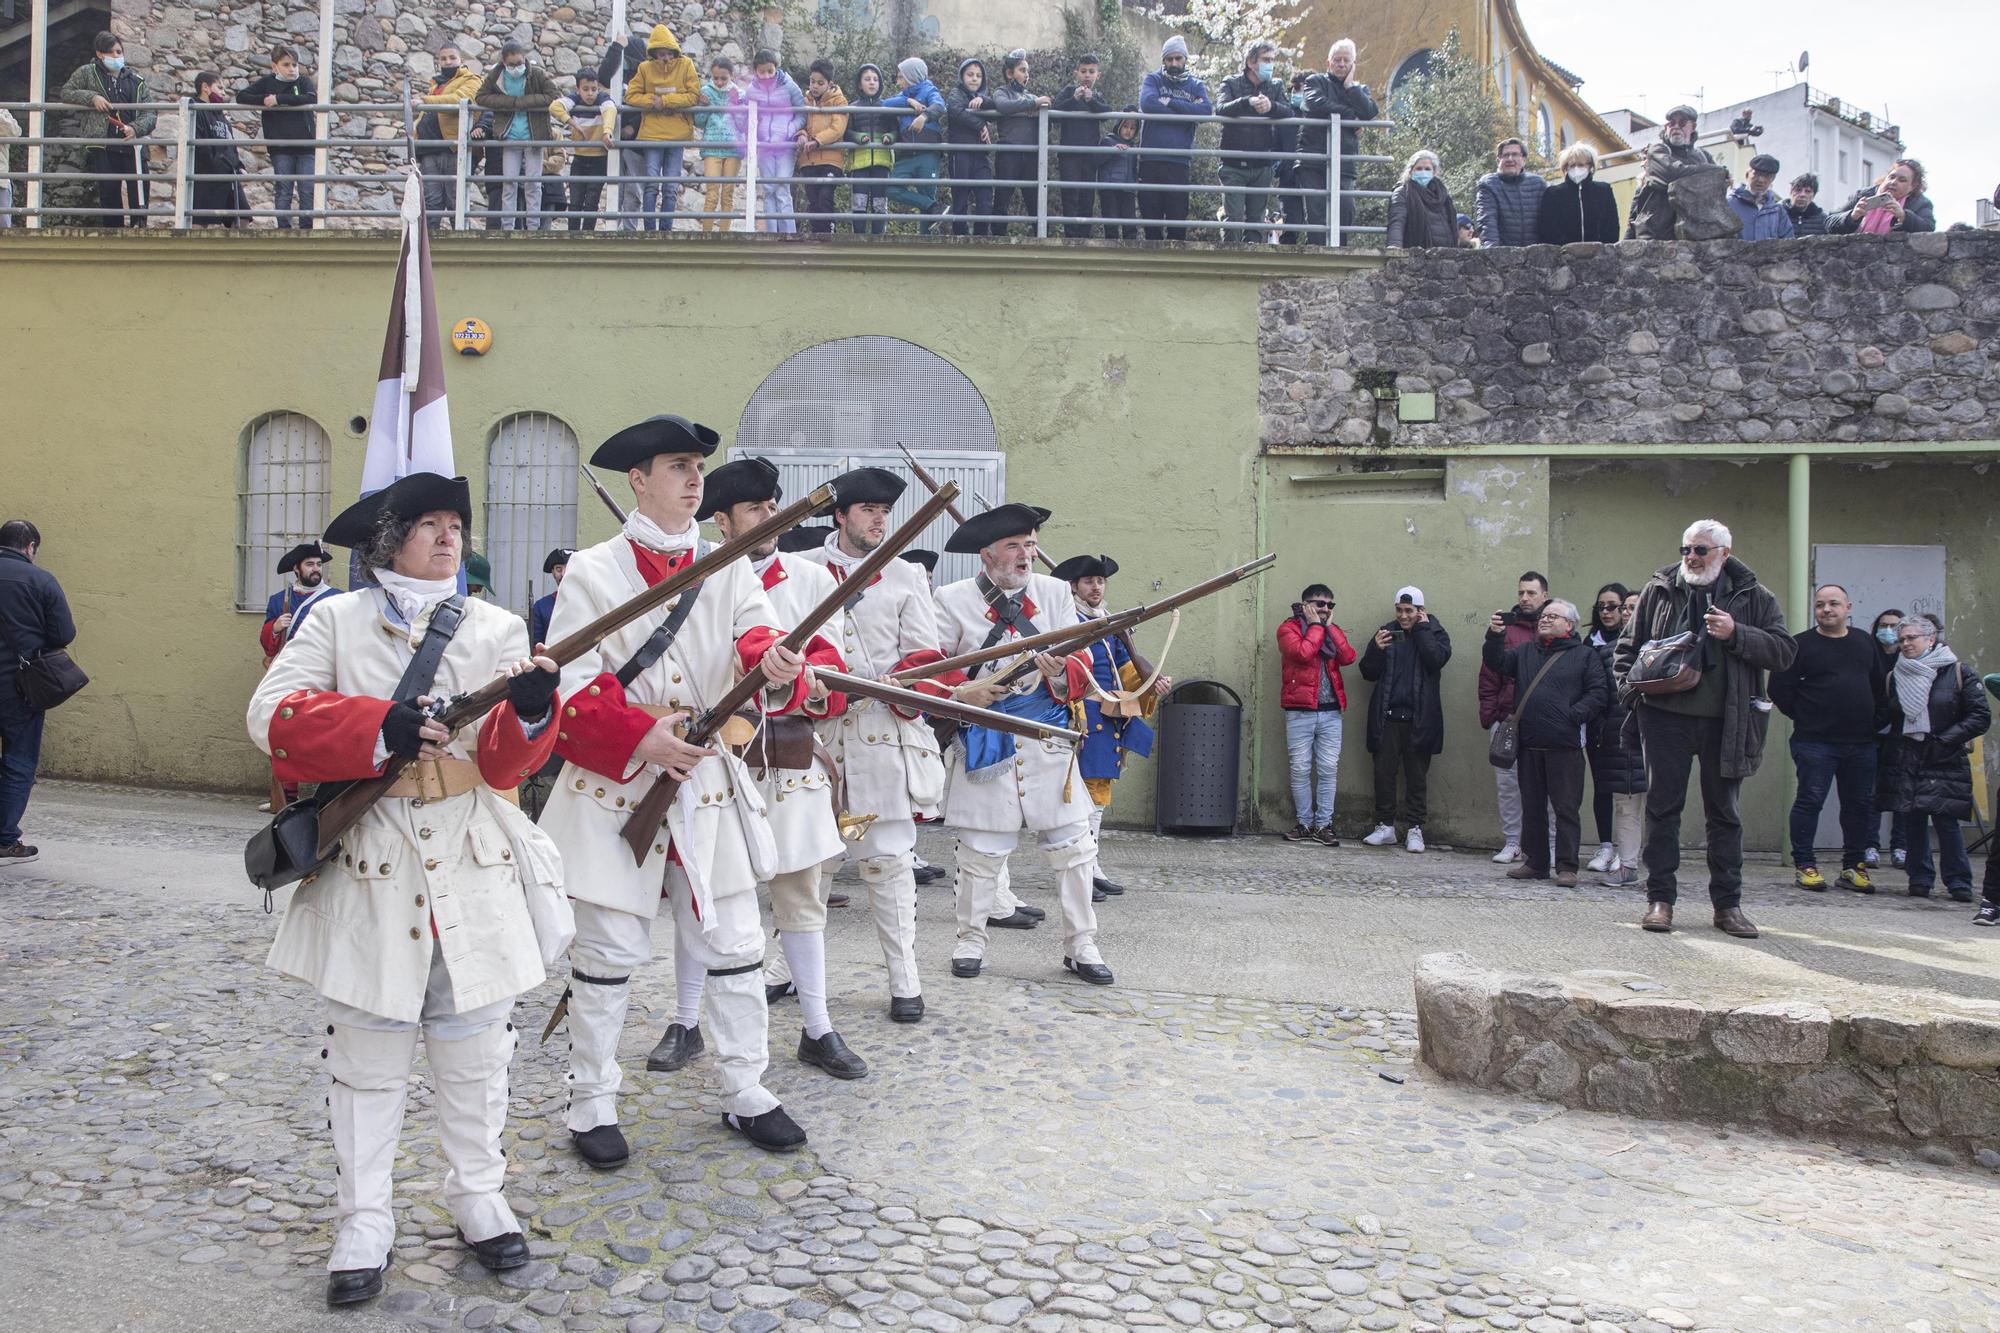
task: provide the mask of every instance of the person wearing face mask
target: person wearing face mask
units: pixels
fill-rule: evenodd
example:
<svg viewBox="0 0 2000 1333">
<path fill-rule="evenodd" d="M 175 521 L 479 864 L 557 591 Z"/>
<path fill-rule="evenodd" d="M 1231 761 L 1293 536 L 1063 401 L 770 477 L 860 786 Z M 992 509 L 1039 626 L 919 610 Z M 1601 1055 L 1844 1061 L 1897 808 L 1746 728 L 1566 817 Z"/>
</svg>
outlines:
<svg viewBox="0 0 2000 1333">
<path fill-rule="evenodd" d="M 458 112 L 440 108 L 467 105 L 477 93 L 482 81 L 465 63 L 458 47 L 447 45 L 438 49 L 434 76 L 427 90 L 412 90 L 411 109 L 420 113 L 416 125 L 417 144 L 415 158 L 423 179 L 427 226 L 435 229 L 454 214 L 456 203 Z"/>
<path fill-rule="evenodd" d="M 90 225 L 115 228 L 143 226 L 147 197 L 136 141 L 149 136 L 158 118 L 153 111 L 113 110 L 114 106 L 152 101 L 146 79 L 127 67 L 121 40 L 109 31 L 102 31 L 94 39 L 95 58 L 72 73 L 58 96 L 66 104 L 86 108 L 70 133 L 93 142 L 84 150 L 84 172 L 113 178 L 96 180 L 97 206 L 106 212 L 92 216 Z"/>
<path fill-rule="evenodd" d="M 1871 188 L 1856 192 L 1843 210 L 1830 216 L 1827 229 L 1833 234 L 1865 233 L 1876 234 L 1936 231 L 1936 222 L 1933 204 L 1924 193 L 1925 173 L 1922 164 L 1914 158 L 1899 158 Z"/>
<path fill-rule="evenodd" d="M 1221 238 L 1225 244 L 1246 244 L 1263 240 L 1270 201 L 1268 191 L 1273 179 L 1273 153 L 1278 151 L 1272 124 L 1297 114 L 1276 76 L 1276 46 L 1260 40 L 1246 49 L 1242 71 L 1223 83 L 1216 112 L 1228 120 L 1221 134 L 1219 180 L 1230 192 L 1224 195 L 1225 222 L 1244 226 L 1225 226 Z M 1248 152 L 1257 156 L 1234 156 Z"/>
<path fill-rule="evenodd" d="M 1738 805 L 1740 786 L 1761 764 L 1771 705 L 1762 693 L 1765 673 L 1789 669 L 1798 650 L 1777 599 L 1733 553 L 1730 529 L 1715 519 L 1699 519 L 1684 531 L 1680 560 L 1657 571 L 1642 591 L 1631 622 L 1613 654 L 1620 699 L 1638 713 L 1648 781 L 1644 848 L 1649 906 L 1641 924 L 1648 932 L 1672 931 L 1680 853 L 1681 819 L 1692 769 L 1699 763 L 1710 895 L 1716 929 L 1739 938 L 1756 938 L 1758 931 L 1741 910 L 1742 831 Z M 1646 644 L 1690 633 L 1697 678 L 1679 692 L 1641 692 L 1630 680 L 1631 671 Z"/>
<path fill-rule="evenodd" d="M 1624 239 L 1655 240 L 1674 240 L 1677 214 L 1668 189 L 1674 181 L 1715 166 L 1713 157 L 1695 144 L 1699 115 L 1692 106 L 1678 105 L 1668 110 L 1657 142 L 1647 148 L 1638 187 L 1633 195 Z"/>
<path fill-rule="evenodd" d="M 1940 869 L 1952 901 L 1969 904 L 1973 898 L 1971 865 L 1959 823 L 1973 815 L 1974 779 L 1967 757 L 1972 742 L 1990 730 L 1991 712 L 1977 674 L 1947 646 L 1932 616 L 1907 618 L 1898 628 L 1898 650 L 1888 685 L 1891 732 L 1888 767 L 1883 782 L 1889 808 L 1909 815 L 1908 896 L 1929 897 Z M 1934 827 L 1940 866 L 1934 866 L 1930 842 Z"/>
<path fill-rule="evenodd" d="M 1182 120 L 1143 120 L 1138 147 L 1159 152 L 1139 159 L 1138 182 L 1159 188 L 1141 190 L 1138 199 L 1140 215 L 1146 219 L 1145 238 L 1150 241 L 1187 240 L 1187 228 L 1164 223 L 1184 223 L 1188 217 L 1189 196 L 1184 189 L 1191 177 L 1190 151 L 1194 143 L 1196 122 Z M 1176 33 L 1162 44 L 1162 67 L 1146 76 L 1137 106 L 1147 116 L 1208 116 L 1215 110 L 1205 84 L 1188 71 L 1189 52 L 1185 39 Z"/>
<path fill-rule="evenodd" d="M 1898 631 L 1905 614 L 1901 609 L 1891 608 L 1878 614 L 1871 627 L 1871 634 L 1885 673 L 1891 668 L 1898 654 Z M 1884 793 L 1878 785 L 1875 808 L 1888 815 L 1890 831 L 1891 866 L 1902 869 L 1907 860 L 1907 815 L 1888 810 Z M 1877 736 L 1877 763 L 1878 781 L 1887 772 L 1889 747 L 1893 738 L 1888 722 L 1878 719 Z M 1864 864 L 1871 869 L 1880 864 L 1879 821 L 1864 855 Z"/>
<path fill-rule="evenodd" d="M 1752 158 L 1747 168 L 1744 181 L 1731 190 L 1728 196 L 1729 205 L 1743 223 L 1741 240 L 1787 239 L 1795 234 L 1790 214 L 1781 198 L 1772 187 L 1780 167 L 1780 160 L 1768 154 L 1758 154 Z"/>
<path fill-rule="evenodd" d="M 1567 148 L 1559 158 L 1565 179 L 1543 191 L 1539 205 L 1537 233 L 1539 243 L 1560 245 L 1580 242 L 1615 243 L 1619 237 L 1618 207 L 1611 187 L 1595 180 L 1596 153 L 1590 145 L 1578 143 Z"/>
<path fill-rule="evenodd" d="M 1459 246 L 1456 223 L 1458 216 L 1454 202 L 1439 173 L 1439 158 L 1429 150 L 1419 150 L 1408 159 L 1400 180 L 1391 195 L 1386 241 L 1389 248 L 1454 248 Z"/>
<path fill-rule="evenodd" d="M 495 115 L 491 134 L 500 147 L 500 173 L 499 208 L 503 230 L 543 230 L 551 221 L 540 207 L 541 178 L 544 170 L 544 150 L 534 144 L 552 139 L 550 108 L 560 94 L 552 78 L 540 66 L 529 64 L 526 45 L 510 39 L 503 47 L 501 64 L 488 72 L 475 97 L 475 103 Z"/>
<path fill-rule="evenodd" d="M 195 122 L 194 179 L 192 191 L 193 226 L 237 227 L 249 205 L 241 181 L 242 165 L 233 130 L 225 113 L 211 108 L 227 102 L 218 72 L 204 70 L 197 74 L 194 85 Z M 203 176 L 228 178 L 201 180 Z"/>
</svg>

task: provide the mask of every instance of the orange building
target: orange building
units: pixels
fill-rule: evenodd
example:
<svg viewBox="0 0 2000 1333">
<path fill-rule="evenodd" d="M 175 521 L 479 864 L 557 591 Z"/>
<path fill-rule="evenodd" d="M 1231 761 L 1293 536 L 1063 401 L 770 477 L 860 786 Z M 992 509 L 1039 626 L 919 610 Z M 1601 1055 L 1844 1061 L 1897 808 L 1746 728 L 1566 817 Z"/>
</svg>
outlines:
<svg viewBox="0 0 2000 1333">
<path fill-rule="evenodd" d="M 1463 49 L 1485 66 L 1501 101 L 1513 117 L 1516 131 L 1545 157 L 1553 158 L 1566 145 L 1579 141 L 1590 143 L 1601 152 L 1623 147 L 1625 142 L 1579 95 L 1582 79 L 1540 53 L 1530 40 L 1514 0 L 1348 0 L 1344 4 L 1313 3 L 1290 39 L 1302 48 L 1301 64 L 1319 69 L 1329 46 L 1342 36 L 1355 40 L 1359 53 L 1358 69 L 1379 97 L 1426 67 L 1430 55 L 1456 28 Z"/>
</svg>

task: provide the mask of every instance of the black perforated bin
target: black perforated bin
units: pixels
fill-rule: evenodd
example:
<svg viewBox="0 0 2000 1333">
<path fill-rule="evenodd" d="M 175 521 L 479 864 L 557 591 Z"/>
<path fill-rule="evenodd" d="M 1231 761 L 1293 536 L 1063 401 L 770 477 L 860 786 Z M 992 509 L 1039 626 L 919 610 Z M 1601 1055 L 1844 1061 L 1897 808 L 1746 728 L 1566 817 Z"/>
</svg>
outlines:
<svg viewBox="0 0 2000 1333">
<path fill-rule="evenodd" d="M 1158 708 L 1158 737 L 1154 767 L 1156 778 L 1156 832 L 1231 834 L 1236 821 L 1243 707 L 1239 695 L 1227 685 L 1211 680 L 1193 680 L 1176 684 Z"/>
</svg>

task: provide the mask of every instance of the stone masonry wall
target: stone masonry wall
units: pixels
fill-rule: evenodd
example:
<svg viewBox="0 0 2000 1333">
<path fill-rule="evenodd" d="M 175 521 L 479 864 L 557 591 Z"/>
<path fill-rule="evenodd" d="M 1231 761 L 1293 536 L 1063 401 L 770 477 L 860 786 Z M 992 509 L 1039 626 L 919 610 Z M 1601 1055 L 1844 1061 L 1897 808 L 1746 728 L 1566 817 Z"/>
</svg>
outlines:
<svg viewBox="0 0 2000 1333">
<path fill-rule="evenodd" d="M 1260 323 L 1262 439 L 1265 445 L 1369 444 L 1401 449 L 1443 444 L 1890 441 L 1991 439 L 2000 433 L 2000 232 L 1960 232 L 1762 242 L 1662 242 L 1399 253 L 1379 270 L 1349 278 L 1275 280 L 1264 287 Z M 1398 423 L 1395 405 L 1370 390 L 1437 393 L 1435 424 Z"/>
<path fill-rule="evenodd" d="M 1463 953 L 1422 958 L 1415 978 L 1421 1060 L 1448 1078 L 1568 1105 L 1647 1117 L 1752 1124 L 1804 1135 L 1902 1141 L 1930 1160 L 1975 1162 L 2000 1171 L 2000 1005 L 1842 1011 L 1802 1003 L 1719 1003 L 1662 995 L 1658 983 L 1606 973 L 1561 980 L 1505 974 L 1483 968 Z"/>
</svg>

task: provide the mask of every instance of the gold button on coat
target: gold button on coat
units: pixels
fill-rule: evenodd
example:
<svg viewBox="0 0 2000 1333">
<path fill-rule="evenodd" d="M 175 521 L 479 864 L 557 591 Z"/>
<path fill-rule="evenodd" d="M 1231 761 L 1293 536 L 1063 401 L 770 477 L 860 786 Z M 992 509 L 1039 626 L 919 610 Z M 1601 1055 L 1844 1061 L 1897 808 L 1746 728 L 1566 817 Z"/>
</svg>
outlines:
<svg viewBox="0 0 2000 1333">
<path fill-rule="evenodd" d="M 420 929 L 416 927 L 412 927 L 409 932 L 412 939 L 417 940 L 421 938 L 421 933 Z"/>
</svg>

